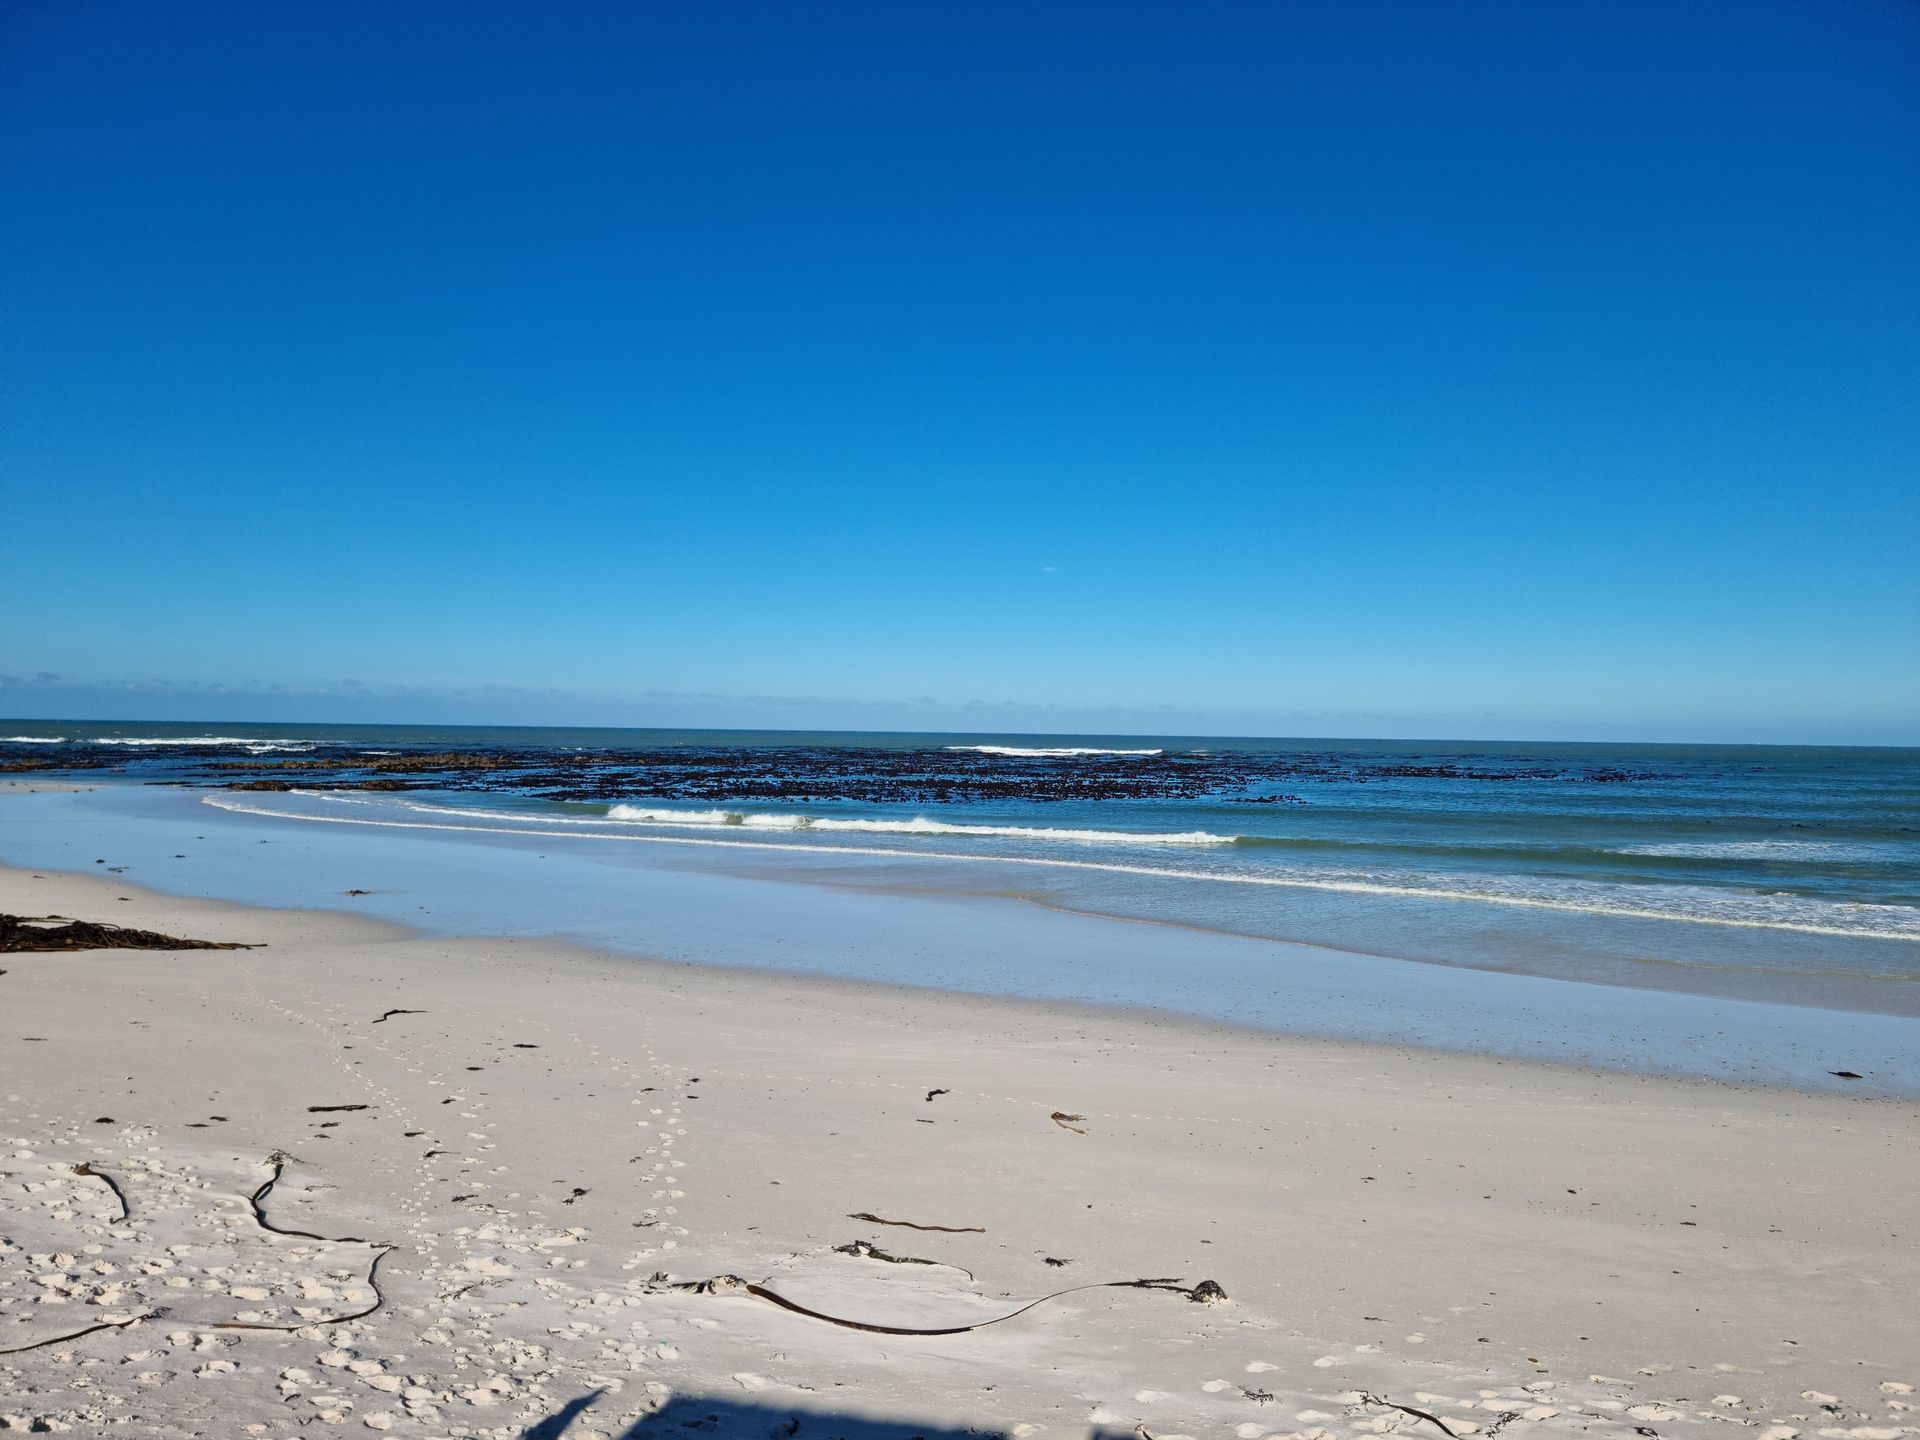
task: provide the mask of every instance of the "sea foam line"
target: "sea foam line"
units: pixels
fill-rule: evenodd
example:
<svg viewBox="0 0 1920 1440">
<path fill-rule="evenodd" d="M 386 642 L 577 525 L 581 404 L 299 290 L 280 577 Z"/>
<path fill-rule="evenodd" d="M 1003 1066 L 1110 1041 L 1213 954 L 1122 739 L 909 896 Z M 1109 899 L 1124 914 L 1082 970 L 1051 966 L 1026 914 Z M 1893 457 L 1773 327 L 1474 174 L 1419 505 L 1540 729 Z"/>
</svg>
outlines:
<svg viewBox="0 0 1920 1440">
<path fill-rule="evenodd" d="M 1240 837 L 1204 832 L 1140 832 L 944 822 L 918 817 L 911 820 L 889 820 L 738 811 L 722 809 L 692 810 L 657 809 L 627 804 L 612 804 L 605 817 L 553 816 L 449 806 L 403 800 L 390 802 L 403 810 L 466 819 L 484 819 L 540 825 L 640 825 L 683 828 L 725 828 L 793 833 L 860 833 L 1130 845 L 1233 846 Z M 332 803 L 369 804 L 363 797 L 311 792 Z"/>
<path fill-rule="evenodd" d="M 1834 841 L 1761 840 L 1757 841 L 1691 842 L 1664 842 L 1609 847 L 1605 853 L 1652 858 L 1715 859 L 1767 861 L 1874 861 L 1889 858 L 1890 846 Z"/>
<path fill-rule="evenodd" d="M 1059 841 L 1100 844 L 1209 846 L 1235 844 L 1235 837 L 1205 832 L 1129 832 L 1089 829 L 944 822 L 917 817 L 907 821 L 794 815 L 718 810 L 692 812 L 656 810 L 621 804 L 610 807 L 607 818 L 611 821 L 662 826 L 721 826 L 800 833 L 856 833 Z"/>
<path fill-rule="evenodd" d="M 142 747 L 191 746 L 234 746 L 243 747 L 254 753 L 285 751 L 306 751 L 315 748 L 314 743 L 285 739 L 263 739 L 214 735 L 208 736 L 158 737 L 103 737 L 74 742 L 90 745 Z"/>
<path fill-rule="evenodd" d="M 950 752 L 969 752 L 1006 757 L 1031 758 L 1053 758 L 1100 755 L 1117 756 L 1157 756 L 1165 753 L 1161 748 L 1119 749 L 1092 747 L 1024 747 L 981 744 L 977 745 L 950 745 L 942 748 Z"/>
<path fill-rule="evenodd" d="M 404 829 L 616 841 L 697 847 L 827 854 L 990 863 L 1281 888 L 1491 904 L 1527 909 L 1828 936 L 1920 943 L 1920 935 L 1788 921 L 1749 919 L 1582 904 L 1573 901 L 1347 880 L 1203 871 L 1051 857 L 968 854 L 855 845 L 811 846 L 782 842 L 580 831 L 562 831 L 363 818 L 335 815 L 290 814 L 219 795 L 208 795 L 201 802 L 225 811 L 286 820 Z"/>
</svg>

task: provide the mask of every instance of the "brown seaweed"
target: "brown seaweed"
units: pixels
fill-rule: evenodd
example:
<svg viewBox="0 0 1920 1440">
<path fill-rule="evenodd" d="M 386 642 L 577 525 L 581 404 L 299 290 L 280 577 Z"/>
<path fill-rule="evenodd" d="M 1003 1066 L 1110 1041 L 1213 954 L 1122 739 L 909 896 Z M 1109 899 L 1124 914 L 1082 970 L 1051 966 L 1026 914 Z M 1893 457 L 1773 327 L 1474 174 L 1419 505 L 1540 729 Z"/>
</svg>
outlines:
<svg viewBox="0 0 1920 1440">
<path fill-rule="evenodd" d="M 110 1175 L 94 1166 L 89 1162 L 83 1162 L 73 1167 L 73 1172 L 77 1175 L 100 1180 L 108 1186 L 119 1203 L 121 1212 L 117 1220 L 122 1223 L 130 1218 L 130 1207 L 127 1197 L 119 1183 Z"/>
<path fill-rule="evenodd" d="M 962 1334 L 1010 1321 L 1048 1302 L 1070 1294 L 1106 1288 L 1129 1288 L 1173 1291 L 1199 1303 L 1211 1303 L 1226 1296 L 1213 1281 L 1203 1281 L 1189 1288 L 1176 1279 L 1154 1278 L 1097 1283 L 1064 1289 L 1038 1298 L 1000 1316 L 967 1325 L 927 1328 L 890 1326 L 832 1315 L 803 1305 L 765 1287 L 732 1275 L 723 1275 L 704 1281 L 669 1284 L 672 1289 L 704 1294 L 744 1293 L 763 1299 L 783 1309 L 841 1327 L 875 1334 L 936 1337 Z"/>
<path fill-rule="evenodd" d="M 261 948 L 258 944 L 191 939 L 107 923 L 72 920 L 61 917 L 28 917 L 0 914 L 0 953 L 59 952 L 104 949 L 171 950 L 238 950 Z"/>
<path fill-rule="evenodd" d="M 930 1232 L 951 1233 L 986 1233 L 983 1227 L 954 1227 L 887 1219 L 865 1212 L 850 1214 L 848 1218 L 875 1224 L 894 1226 Z"/>
</svg>

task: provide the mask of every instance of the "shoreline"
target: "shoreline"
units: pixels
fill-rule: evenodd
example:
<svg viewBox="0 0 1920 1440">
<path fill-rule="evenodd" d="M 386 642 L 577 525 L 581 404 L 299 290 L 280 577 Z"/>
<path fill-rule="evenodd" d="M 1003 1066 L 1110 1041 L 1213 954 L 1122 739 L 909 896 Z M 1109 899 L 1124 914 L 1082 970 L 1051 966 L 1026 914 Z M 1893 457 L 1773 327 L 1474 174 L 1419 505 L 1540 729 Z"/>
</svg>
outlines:
<svg viewBox="0 0 1920 1440">
<path fill-rule="evenodd" d="M 212 1413 L 228 1433 L 292 1434 L 300 1418 L 420 1434 L 512 1435 L 574 1409 L 568 1440 L 715 1411 L 746 1435 L 798 1416 L 804 1436 L 851 1416 L 941 1438 L 971 1424 L 1009 1435 L 1333 1435 L 1363 1422 L 1436 1435 L 1428 1422 L 1357 1398 L 1378 1395 L 1471 1429 L 1719 1434 L 1726 1421 L 1808 1433 L 1920 1435 L 1903 1394 L 1920 1335 L 1906 1302 L 1920 1276 L 1894 1197 L 1915 1188 L 1920 1119 L 1911 1105 L 1242 1031 L 1212 1022 L 613 955 L 532 939 L 447 939 L 336 911 L 272 911 L 166 896 L 107 877 L 2 871 L 2 906 L 270 945 L 239 952 L 90 952 L 5 957 L 8 1237 L 60 1277 L 37 1287 L 15 1266 L 0 1285 L 0 1333 L 34 1336 L 172 1301 L 173 1315 L 0 1361 L 20 1415 L 162 1435 Z M 933 1340 L 867 1336 L 741 1296 L 665 1289 L 734 1273 L 824 1313 L 906 1325 L 973 1324 L 1065 1286 L 1151 1275 L 1218 1282 L 1225 1305 L 1127 1290 L 1080 1291 L 991 1329 Z M 275 1152 L 295 1157 L 268 1204 L 279 1225 L 395 1244 L 380 1273 L 384 1309 L 350 1325 L 319 1322 L 365 1304 L 365 1250 L 260 1238 L 245 1205 Z M 81 1162 L 122 1178 L 132 1215 L 115 1226 L 104 1189 L 72 1174 Z M 212 1330 L 238 1314 L 298 1322 L 320 1319 L 289 1335 Z M 852 1219 L 856 1213 L 985 1232 L 930 1232 Z M 835 1251 L 861 1241 L 925 1266 Z"/>
<path fill-rule="evenodd" d="M 871 1003 L 943 1002 L 1023 1019 L 1096 1026 L 1104 1020 L 1182 1037 L 1197 1045 L 1209 1042 L 1299 1045 L 1353 1052 L 1355 1056 L 1489 1064 L 1556 1077 L 1585 1076 L 1598 1081 L 1648 1081 L 1761 1095 L 1822 1096 L 1876 1104 L 1914 1106 L 1917 1097 L 1857 1084 L 1820 1088 L 1726 1075 L 1690 1074 L 1487 1053 L 1409 1041 L 1381 1041 L 1336 1034 L 1285 1031 L 1192 1012 L 1122 1002 L 1042 997 L 842 975 L 716 959 L 672 957 L 596 944 L 565 935 L 489 935 L 463 931 L 450 933 L 341 906 L 277 907 L 180 894 L 118 879 L 100 882 L 148 904 L 189 903 L 237 913 L 303 917 L 315 923 L 334 922 L 368 930 L 365 943 L 543 946 L 585 962 L 633 968 L 663 982 L 689 972 L 728 978 L 749 985 L 765 982 Z M 963 905 L 973 902 L 1024 904 L 1063 917 L 1280 945 L 1452 972 L 1461 967 L 1203 928 L 1145 917 L 1110 916 L 1053 905 L 1024 896 L 928 891 Z M 91 884 L 101 878 L 88 872 L 51 867 L 28 868 L 0 861 L 0 886 L 23 877 Z M 860 885 L 754 876 L 778 883 L 813 884 L 859 892 Z M 868 893 L 894 897 L 898 893 L 877 887 Z M 112 915 L 90 917 L 119 924 Z"/>
<path fill-rule="evenodd" d="M 102 857 L 164 890 L 278 908 L 340 908 L 345 891 L 366 890 L 350 909 L 437 935 L 556 936 L 583 948 L 977 994 L 1003 994 L 1152 1015 L 1186 1015 L 1249 1029 L 1635 1073 L 1680 1074 L 1787 1089 L 1920 1097 L 1920 1018 L 1715 997 L 1376 956 L 948 890 L 867 885 L 868 876 L 814 869 L 786 873 L 681 862 L 670 847 L 627 847 L 615 854 L 561 839 L 537 850 L 491 837 L 301 824 L 207 809 L 172 791 L 119 786 L 38 795 L 23 785 L 0 811 L 0 858 L 81 873 Z"/>
</svg>

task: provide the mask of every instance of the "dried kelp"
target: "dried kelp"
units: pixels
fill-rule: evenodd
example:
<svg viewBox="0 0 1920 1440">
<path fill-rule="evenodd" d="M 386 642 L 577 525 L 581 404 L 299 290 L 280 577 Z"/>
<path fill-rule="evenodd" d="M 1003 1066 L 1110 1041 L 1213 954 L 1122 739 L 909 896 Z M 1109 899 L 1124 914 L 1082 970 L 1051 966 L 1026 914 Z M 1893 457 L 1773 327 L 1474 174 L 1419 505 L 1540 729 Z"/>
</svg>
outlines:
<svg viewBox="0 0 1920 1440">
<path fill-rule="evenodd" d="M 20 1354 L 88 1336 L 102 1331 L 127 1327 L 141 1320 L 163 1312 L 153 1311 L 130 1317 L 124 1320 L 102 1322 L 77 1331 L 53 1337 L 24 1346 L 0 1349 L 0 1355 Z"/>
<path fill-rule="evenodd" d="M 892 1226 L 929 1232 L 950 1233 L 986 1233 L 983 1227 L 955 1227 L 887 1219 L 865 1212 L 850 1214 L 848 1218 L 875 1224 Z"/>
<path fill-rule="evenodd" d="M 256 1222 L 260 1227 L 273 1233 L 295 1238 L 310 1239 L 324 1243 L 365 1244 L 375 1243 L 359 1237 L 329 1237 L 302 1230 L 284 1228 L 276 1225 L 269 1220 L 263 1207 L 264 1202 L 283 1175 L 286 1163 L 291 1158 L 282 1152 L 277 1152 L 269 1158 L 273 1173 L 247 1198 Z"/>
<path fill-rule="evenodd" d="M 1446 1436 L 1457 1438 L 1456 1433 L 1443 1420 L 1427 1411 L 1403 1405 L 1383 1398 L 1368 1392 L 1361 1392 L 1360 1397 L 1362 1405 L 1374 1405 L 1395 1409 L 1419 1419 L 1427 1421 L 1438 1427 Z"/>
<path fill-rule="evenodd" d="M 1064 1289 L 1038 1298 L 1000 1316 L 967 1325 L 927 1328 L 891 1326 L 832 1315 L 803 1305 L 765 1287 L 729 1274 L 701 1282 L 668 1283 L 666 1288 L 703 1294 L 749 1294 L 786 1310 L 844 1328 L 884 1335 L 937 1337 L 962 1334 L 1010 1321 L 1048 1302 L 1075 1293 L 1106 1288 L 1127 1288 L 1165 1290 L 1180 1294 L 1197 1303 L 1215 1303 L 1226 1298 L 1224 1290 L 1212 1281 L 1203 1281 L 1191 1288 L 1174 1278 L 1152 1278 L 1091 1284 Z M 656 1281 L 664 1281 L 665 1276 L 655 1276 Z"/>
<path fill-rule="evenodd" d="M 289 1325 L 254 1322 L 220 1322 L 209 1327 L 213 1329 L 292 1332 L 315 1326 L 333 1325 L 368 1317 L 384 1307 L 385 1297 L 377 1282 L 377 1275 L 383 1261 L 397 1247 L 381 1246 L 371 1262 L 366 1282 L 373 1292 L 375 1298 L 372 1304 L 361 1310 L 349 1314 L 304 1320 Z M 372 1242 L 356 1241 L 364 1244 Z"/>
<path fill-rule="evenodd" d="M 255 944 L 191 939 L 111 924 L 73 920 L 58 916 L 28 917 L 0 914 L 0 953 L 75 951 L 102 949 L 173 950 L 240 950 L 261 947 Z"/>
<path fill-rule="evenodd" d="M 260 1227 L 275 1234 L 327 1243 L 368 1245 L 377 1249 L 367 1275 L 367 1284 L 374 1294 L 374 1302 L 365 1309 L 349 1314 L 302 1321 L 289 1325 L 254 1322 L 222 1322 L 210 1327 L 216 1329 L 291 1332 L 318 1325 L 331 1325 L 364 1318 L 380 1310 L 386 1301 L 376 1278 L 381 1264 L 396 1247 L 355 1237 L 327 1237 L 311 1232 L 276 1226 L 267 1217 L 262 1204 L 283 1175 L 289 1157 L 283 1152 L 275 1152 L 269 1159 L 273 1173 L 247 1198 L 254 1217 Z"/>
<path fill-rule="evenodd" d="M 120 1223 L 130 1218 L 130 1207 L 127 1197 L 119 1183 L 109 1174 L 95 1167 L 89 1161 L 74 1165 L 73 1171 L 76 1175 L 100 1180 L 107 1185 L 114 1195 L 120 1206 L 120 1214 L 117 1218 Z"/>
</svg>

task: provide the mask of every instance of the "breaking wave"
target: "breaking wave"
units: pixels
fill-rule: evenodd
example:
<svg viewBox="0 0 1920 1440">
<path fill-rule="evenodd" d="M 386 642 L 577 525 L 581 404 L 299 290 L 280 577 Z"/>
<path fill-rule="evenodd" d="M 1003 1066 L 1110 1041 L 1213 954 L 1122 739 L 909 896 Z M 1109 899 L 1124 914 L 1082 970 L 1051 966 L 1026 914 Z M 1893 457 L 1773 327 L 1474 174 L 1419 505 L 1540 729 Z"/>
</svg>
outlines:
<svg viewBox="0 0 1920 1440">
<path fill-rule="evenodd" d="M 1881 849 L 1865 844 L 1830 841 L 1763 840 L 1743 842 L 1667 842 L 1610 847 L 1607 853 L 1655 858 L 1718 859 L 1750 861 L 1870 861 L 1888 858 Z"/>
<path fill-rule="evenodd" d="M 136 749 L 186 747 L 241 749 L 250 754 L 293 753 L 310 751 L 316 748 L 313 743 L 288 739 L 266 739 L 218 735 L 163 737 L 147 736 L 71 738 L 63 736 L 0 736 L 0 744 L 72 744 L 77 745 L 127 747 Z"/>
<path fill-rule="evenodd" d="M 1157 756 L 1165 753 L 1161 748 L 1121 749 L 1090 747 L 1024 747 L 984 744 L 970 745 L 950 745 L 943 748 L 950 752 L 968 752 L 1015 758 L 1056 758 L 1086 756 Z"/>
<path fill-rule="evenodd" d="M 306 796 L 374 812 L 362 815 L 302 813 L 230 795 L 208 795 L 202 803 L 231 812 L 278 819 L 398 829 L 768 851 L 999 864 L 1047 869 L 1441 902 L 1463 902 L 1574 914 L 1841 937 L 1920 943 L 1920 909 L 1910 906 L 1710 890 L 1688 886 L 1625 886 L 1543 877 L 1442 875 L 1418 871 L 1371 872 L 1221 864 L 1209 858 L 1187 867 L 1073 856 L 852 844 L 828 840 L 818 828 L 788 824 L 793 839 L 646 833 L 663 822 L 532 815 L 404 803 L 397 808 L 418 818 L 393 818 L 392 803 L 345 796 Z M 942 836 L 999 829 L 988 839 L 1022 840 L 1021 827 L 974 826 L 919 833 Z M 651 812 L 632 806 L 636 813 L 723 816 L 732 812 Z M 692 826 L 713 829 L 731 826 L 725 819 L 691 821 Z M 1093 831 L 1082 834 L 1111 843 L 1118 832 Z M 896 830 L 888 832 L 906 839 L 916 832 Z M 1152 836 L 1152 843 L 1166 844 L 1169 836 Z M 823 843 L 804 843 L 810 834 Z"/>
<path fill-rule="evenodd" d="M 253 753 L 312 750 L 314 746 L 309 742 L 225 736 L 190 736 L 186 737 L 118 737 L 89 740 L 88 744 L 137 747 L 203 746 L 241 747 Z"/>
<path fill-rule="evenodd" d="M 1237 838 L 1203 831 L 1167 833 L 943 822 L 918 817 L 908 820 L 863 819 L 717 810 L 685 811 L 616 804 L 607 811 L 607 820 L 640 825 L 701 828 L 716 826 L 798 833 L 838 833 L 1058 841 L 1092 844 L 1148 845 L 1232 845 Z"/>
</svg>

